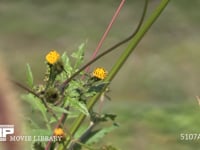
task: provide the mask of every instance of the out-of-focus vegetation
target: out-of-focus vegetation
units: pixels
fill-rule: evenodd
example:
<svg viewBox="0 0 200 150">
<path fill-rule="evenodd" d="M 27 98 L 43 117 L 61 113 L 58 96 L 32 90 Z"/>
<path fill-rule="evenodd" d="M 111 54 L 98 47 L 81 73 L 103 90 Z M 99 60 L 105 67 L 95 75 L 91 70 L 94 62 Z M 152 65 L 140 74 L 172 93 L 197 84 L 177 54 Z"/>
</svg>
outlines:
<svg viewBox="0 0 200 150">
<path fill-rule="evenodd" d="M 193 132 L 200 133 L 200 123 L 199 118 L 200 110 L 194 97 L 199 94 L 200 84 L 199 76 L 200 72 L 199 66 L 200 62 L 199 58 L 200 54 L 199 49 L 199 7 L 200 1 L 177 0 L 171 2 L 165 11 L 147 34 L 111 85 L 111 90 L 110 94 L 112 101 L 106 103 L 106 110 L 114 109 L 119 116 L 118 120 L 121 125 L 120 129 L 106 138 L 115 145 L 117 145 L 123 149 L 171 149 L 196 149 L 200 146 L 199 141 L 180 141 L 180 133 L 189 133 Z M 37 82 L 41 82 L 43 77 L 39 76 L 44 72 L 44 55 L 51 49 L 55 49 L 61 52 L 65 51 L 69 54 L 78 47 L 79 44 L 87 40 L 87 44 L 86 61 L 88 61 L 107 25 L 119 1 L 100 1 L 84 0 L 66 1 L 62 0 L 56 1 L 42 0 L 5 0 L 0 2 L 0 50 L 13 78 L 25 84 L 25 65 L 28 61 L 32 67 Z M 132 32 L 140 17 L 143 2 L 128 0 L 103 46 L 102 51 L 115 43 L 124 38 Z M 122 47 L 97 62 L 93 66 L 104 66 L 109 70 L 114 62 L 124 48 Z M 151 0 L 150 9 L 156 5 L 158 1 Z"/>
</svg>

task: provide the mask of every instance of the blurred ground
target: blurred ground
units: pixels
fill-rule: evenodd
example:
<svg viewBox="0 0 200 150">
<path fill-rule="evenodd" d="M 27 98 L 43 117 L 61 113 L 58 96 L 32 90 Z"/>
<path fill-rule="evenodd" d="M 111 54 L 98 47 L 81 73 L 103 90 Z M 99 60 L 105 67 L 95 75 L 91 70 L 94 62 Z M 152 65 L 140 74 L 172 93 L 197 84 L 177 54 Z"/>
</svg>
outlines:
<svg viewBox="0 0 200 150">
<path fill-rule="evenodd" d="M 181 132 L 193 132 L 200 133 L 200 122 L 198 118 L 200 110 L 194 97 L 199 94 L 200 84 L 199 76 L 200 72 L 199 65 L 199 27 L 200 23 L 199 19 L 200 15 L 198 6 L 200 1 L 196 0 L 191 1 L 183 0 L 172 1 L 139 45 L 136 50 L 130 57 L 120 72 L 111 85 L 110 97 L 114 100 L 106 106 L 107 111 L 111 109 L 118 114 L 121 125 L 120 129 L 116 131 L 108 137 L 114 145 L 118 145 L 122 149 L 132 150 L 132 148 L 143 150 L 144 149 L 179 149 L 183 150 L 192 149 L 196 149 L 200 146 L 199 141 L 180 141 L 179 136 Z M 69 54 L 79 46 L 83 42 L 87 41 L 86 61 L 88 61 L 119 2 L 114 0 L 108 1 L 98 1 L 84 0 L 66 1 L 60 0 L 56 1 L 22 0 L 2 0 L 0 3 L 0 50 L 13 78 L 24 83 L 25 73 L 25 65 L 28 61 L 32 67 L 36 82 L 41 82 L 44 72 L 44 55 L 51 49 L 55 49 L 61 52 L 65 51 Z M 141 13 L 142 5 L 142 1 L 134 1 L 128 0 L 112 29 L 102 49 L 102 51 L 125 37 L 131 33 L 136 25 Z M 104 66 L 109 70 L 116 60 L 124 48 L 122 47 L 94 64 L 93 67 L 100 66 Z M 151 0 L 150 9 L 154 7 L 159 1 L 156 0 Z"/>
</svg>

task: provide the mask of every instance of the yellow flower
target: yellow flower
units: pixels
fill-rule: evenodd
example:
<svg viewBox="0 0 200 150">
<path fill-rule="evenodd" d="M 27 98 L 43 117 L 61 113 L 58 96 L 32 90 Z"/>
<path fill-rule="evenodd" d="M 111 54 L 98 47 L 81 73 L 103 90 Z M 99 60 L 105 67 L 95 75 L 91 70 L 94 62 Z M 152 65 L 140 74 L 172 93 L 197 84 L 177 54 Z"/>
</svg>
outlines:
<svg viewBox="0 0 200 150">
<path fill-rule="evenodd" d="M 55 129 L 54 130 L 54 135 L 57 136 L 63 136 L 64 138 L 65 135 L 64 130 L 61 128 L 57 128 Z"/>
<path fill-rule="evenodd" d="M 102 80 L 106 78 L 107 74 L 107 72 L 104 68 L 100 67 L 99 67 L 95 69 L 92 74 L 93 76 L 94 77 L 95 77 Z"/>
<path fill-rule="evenodd" d="M 46 60 L 48 63 L 53 65 L 54 63 L 55 65 L 56 61 L 57 63 L 60 58 L 60 54 L 55 50 L 51 50 L 46 56 Z"/>
</svg>

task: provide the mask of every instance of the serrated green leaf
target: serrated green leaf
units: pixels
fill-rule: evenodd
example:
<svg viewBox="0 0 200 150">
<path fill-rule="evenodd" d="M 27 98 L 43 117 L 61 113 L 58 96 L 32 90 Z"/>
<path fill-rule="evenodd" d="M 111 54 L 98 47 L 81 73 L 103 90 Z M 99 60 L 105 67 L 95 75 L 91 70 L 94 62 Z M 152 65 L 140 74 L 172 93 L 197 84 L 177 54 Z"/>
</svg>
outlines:
<svg viewBox="0 0 200 150">
<path fill-rule="evenodd" d="M 82 59 L 84 54 L 83 52 L 84 52 L 85 43 L 82 43 L 75 52 L 72 53 L 71 56 L 76 59 Z"/>
<path fill-rule="evenodd" d="M 27 102 L 31 105 L 33 109 L 40 110 L 46 109 L 45 108 L 40 99 L 39 99 L 33 95 L 31 94 L 24 94 L 22 95 L 21 96 L 22 100 L 26 101 Z"/>
<path fill-rule="evenodd" d="M 101 140 L 104 136 L 112 131 L 118 127 L 114 125 L 113 125 L 110 127 L 104 128 L 100 130 L 92 131 L 94 132 L 90 134 L 92 135 L 86 143 L 87 144 L 92 144 L 96 143 Z"/>
<path fill-rule="evenodd" d="M 30 65 L 28 63 L 26 66 L 26 74 L 27 82 L 28 86 L 32 88 L 33 86 L 33 80 L 34 82 L 33 76 Z"/>
<path fill-rule="evenodd" d="M 49 123 L 51 124 L 57 122 L 57 120 L 53 117 L 51 117 Z"/>
<path fill-rule="evenodd" d="M 86 105 L 83 103 L 74 98 L 68 98 L 68 100 L 71 106 L 81 112 L 87 116 L 89 115 L 89 113 Z"/>
<path fill-rule="evenodd" d="M 30 118 L 25 118 L 29 125 L 29 127 L 34 128 L 39 128 L 39 125 L 34 121 Z"/>
<path fill-rule="evenodd" d="M 82 63 L 83 63 L 84 55 L 84 51 L 85 43 L 82 43 L 78 48 L 78 50 L 74 52 L 73 52 L 71 56 L 74 58 L 75 58 L 75 62 L 74 69 L 75 69 L 79 68 Z"/>
<path fill-rule="evenodd" d="M 53 106 L 51 107 L 53 111 L 59 113 L 64 113 L 68 114 L 72 113 L 64 108 L 56 106 Z"/>
<path fill-rule="evenodd" d="M 96 93 L 95 91 L 89 91 L 88 93 L 84 93 L 84 96 L 87 98 L 94 96 Z"/>
<path fill-rule="evenodd" d="M 29 94 L 25 94 L 27 95 L 23 95 L 21 96 L 22 100 L 23 100 L 27 102 L 31 105 L 33 109 L 38 110 L 40 111 L 42 115 L 46 122 L 48 122 L 47 113 L 46 108 L 41 101 L 41 100 L 34 96 L 35 95 Z"/>
<path fill-rule="evenodd" d="M 74 138 L 76 138 L 76 139 L 80 138 L 81 135 L 87 130 L 88 126 L 84 124 L 81 126 L 80 126 L 75 135 Z"/>
<path fill-rule="evenodd" d="M 68 57 L 66 52 L 64 52 L 61 57 L 64 67 L 65 71 L 67 72 L 67 76 L 64 77 L 65 79 L 70 76 L 72 75 L 73 71 L 73 69 L 70 62 L 69 57 Z M 66 73 L 64 72 L 65 73 L 61 75 L 63 75 Z"/>
</svg>

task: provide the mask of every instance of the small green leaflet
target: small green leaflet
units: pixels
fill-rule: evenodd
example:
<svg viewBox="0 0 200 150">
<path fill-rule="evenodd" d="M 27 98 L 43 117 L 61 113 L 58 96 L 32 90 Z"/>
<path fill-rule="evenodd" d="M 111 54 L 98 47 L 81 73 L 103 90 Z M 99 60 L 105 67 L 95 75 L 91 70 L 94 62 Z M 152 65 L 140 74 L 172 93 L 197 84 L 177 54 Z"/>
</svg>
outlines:
<svg viewBox="0 0 200 150">
<path fill-rule="evenodd" d="M 39 128 L 39 126 L 36 122 L 31 119 L 33 118 L 30 118 L 26 117 L 25 119 L 28 123 L 31 128 Z"/>
<path fill-rule="evenodd" d="M 43 104 L 40 99 L 37 98 L 31 94 L 26 94 L 25 96 L 25 94 L 21 96 L 22 100 L 26 101 L 27 102 L 31 105 L 33 109 L 38 110 L 42 113 L 42 115 L 46 122 L 48 122 L 47 113 L 46 108 Z"/>
<path fill-rule="evenodd" d="M 87 108 L 85 104 L 81 102 L 74 98 L 70 98 L 66 99 L 68 100 L 70 105 L 74 108 L 81 112 L 87 116 L 89 116 L 89 113 Z"/>
<path fill-rule="evenodd" d="M 61 57 L 64 65 L 64 68 L 67 73 L 67 75 L 68 77 L 72 75 L 73 71 L 73 69 L 71 65 L 69 57 L 68 57 L 66 52 L 65 51 Z M 65 77 L 64 77 L 65 79 L 67 78 Z"/>
<path fill-rule="evenodd" d="M 33 76 L 30 65 L 28 63 L 26 66 L 26 73 L 27 83 L 30 88 L 34 87 L 33 86 L 33 80 L 34 82 L 33 77 Z"/>
<path fill-rule="evenodd" d="M 75 62 L 74 69 L 75 69 L 79 68 L 82 63 L 83 63 L 84 55 L 84 51 L 85 43 L 82 43 L 78 48 L 78 50 L 72 53 L 71 56 L 76 59 Z"/>
<path fill-rule="evenodd" d="M 67 110 L 66 109 L 61 107 L 55 106 L 52 105 L 51 107 L 53 111 L 59 113 L 63 113 L 70 114 L 71 112 Z"/>
<path fill-rule="evenodd" d="M 93 131 L 95 134 L 91 137 L 90 138 L 86 143 L 87 144 L 92 144 L 96 143 L 101 140 L 104 136 L 112 131 L 117 128 L 119 127 L 113 124 L 111 127 L 104 128 L 97 131 Z"/>
</svg>

